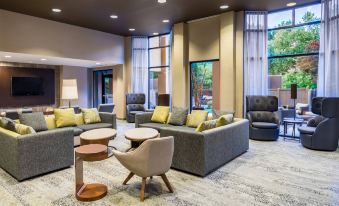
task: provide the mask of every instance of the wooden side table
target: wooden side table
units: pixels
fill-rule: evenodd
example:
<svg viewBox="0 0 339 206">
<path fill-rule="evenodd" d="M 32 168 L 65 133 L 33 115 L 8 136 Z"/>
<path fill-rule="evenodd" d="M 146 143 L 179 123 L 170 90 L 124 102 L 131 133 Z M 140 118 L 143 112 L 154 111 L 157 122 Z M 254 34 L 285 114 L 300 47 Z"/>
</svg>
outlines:
<svg viewBox="0 0 339 206">
<path fill-rule="evenodd" d="M 157 130 L 149 128 L 134 128 L 136 129 L 131 129 L 126 131 L 125 134 L 125 138 L 131 141 L 131 149 L 139 147 L 144 141 L 155 138 L 159 136 L 159 132 Z"/>
<path fill-rule="evenodd" d="M 92 144 L 88 145 L 81 146 L 75 149 L 75 195 L 77 200 L 82 201 L 94 201 L 103 198 L 107 193 L 107 186 L 103 184 L 98 183 L 94 183 L 88 184 L 83 182 L 83 161 L 100 161 L 106 159 L 108 155 L 107 152 L 107 146 L 100 144 Z"/>
</svg>

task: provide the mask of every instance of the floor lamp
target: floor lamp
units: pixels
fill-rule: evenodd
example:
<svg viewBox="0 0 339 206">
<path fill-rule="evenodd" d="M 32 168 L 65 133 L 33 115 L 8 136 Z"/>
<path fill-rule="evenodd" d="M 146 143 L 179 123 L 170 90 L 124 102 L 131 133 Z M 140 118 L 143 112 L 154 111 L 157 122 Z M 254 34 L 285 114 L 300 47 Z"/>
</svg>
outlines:
<svg viewBox="0 0 339 206">
<path fill-rule="evenodd" d="M 62 89 L 62 99 L 64 100 L 68 100 L 69 105 L 68 103 L 69 108 L 71 108 L 71 100 L 75 100 L 78 99 L 78 93 L 77 84 L 77 80 L 75 79 L 65 79 L 63 80 Z"/>
<path fill-rule="evenodd" d="M 294 119 L 296 119 L 296 106 L 297 92 L 297 84 L 291 84 L 291 99 L 295 100 L 294 101 Z"/>
</svg>

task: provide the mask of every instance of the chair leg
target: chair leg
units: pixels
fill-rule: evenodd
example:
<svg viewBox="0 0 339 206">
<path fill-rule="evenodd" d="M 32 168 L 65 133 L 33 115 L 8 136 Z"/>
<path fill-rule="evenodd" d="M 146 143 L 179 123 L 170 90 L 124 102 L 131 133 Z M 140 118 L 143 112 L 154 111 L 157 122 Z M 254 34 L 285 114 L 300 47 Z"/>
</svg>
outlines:
<svg viewBox="0 0 339 206">
<path fill-rule="evenodd" d="M 164 174 L 161 175 L 161 176 L 167 187 L 171 193 L 173 193 L 173 189 L 169 181 L 168 180 L 166 175 Z"/>
<path fill-rule="evenodd" d="M 134 173 L 130 172 L 127 178 L 124 180 L 123 185 L 126 185 L 129 180 L 134 176 Z"/>
<path fill-rule="evenodd" d="M 142 182 L 140 194 L 140 201 L 142 201 L 143 203 L 144 199 L 145 190 L 146 182 L 146 178 L 142 178 Z"/>
</svg>

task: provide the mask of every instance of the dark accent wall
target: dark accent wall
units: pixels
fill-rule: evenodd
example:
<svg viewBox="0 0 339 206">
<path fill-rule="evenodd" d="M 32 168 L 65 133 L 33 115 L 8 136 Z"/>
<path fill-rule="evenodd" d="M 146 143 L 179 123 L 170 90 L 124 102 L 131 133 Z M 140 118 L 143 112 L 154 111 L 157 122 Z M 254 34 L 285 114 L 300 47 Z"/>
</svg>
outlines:
<svg viewBox="0 0 339 206">
<path fill-rule="evenodd" d="M 4 66 L 0 66 L 0 107 L 6 108 L 13 107 L 18 107 L 48 105 L 54 105 L 56 102 L 56 93 L 55 70 L 53 69 L 40 68 L 18 67 Z M 40 96 L 11 96 L 11 77 L 38 77 L 43 78 L 44 95 Z"/>
</svg>

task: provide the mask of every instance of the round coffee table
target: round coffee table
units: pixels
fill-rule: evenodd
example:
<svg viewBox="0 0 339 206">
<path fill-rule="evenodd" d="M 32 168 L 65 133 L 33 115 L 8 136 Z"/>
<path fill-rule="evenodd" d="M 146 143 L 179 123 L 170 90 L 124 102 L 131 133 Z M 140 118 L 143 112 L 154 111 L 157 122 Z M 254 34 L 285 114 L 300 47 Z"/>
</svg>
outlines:
<svg viewBox="0 0 339 206">
<path fill-rule="evenodd" d="M 157 130 L 149 128 L 134 128 L 136 129 L 131 129 L 126 131 L 125 134 L 125 138 L 131 141 L 131 146 L 132 148 L 136 148 L 140 146 L 144 141 L 155 138 L 159 136 L 159 132 Z"/>
<path fill-rule="evenodd" d="M 113 147 L 109 146 L 108 145 L 110 140 L 115 137 L 117 133 L 115 129 L 106 128 L 102 128 L 100 129 L 96 129 L 84 132 L 81 134 L 80 135 L 80 145 L 99 144 L 101 144 L 107 146 L 108 150 L 108 157 L 110 157 L 113 155 L 112 150 Z"/>
<path fill-rule="evenodd" d="M 92 201 L 100 199 L 107 195 L 107 186 L 103 184 L 97 183 L 86 184 L 83 180 L 83 161 L 99 161 L 103 160 L 107 158 L 107 146 L 100 144 L 92 144 L 88 145 L 81 146 L 75 149 L 75 190 L 76 188 L 75 195 L 78 201 Z"/>
</svg>

